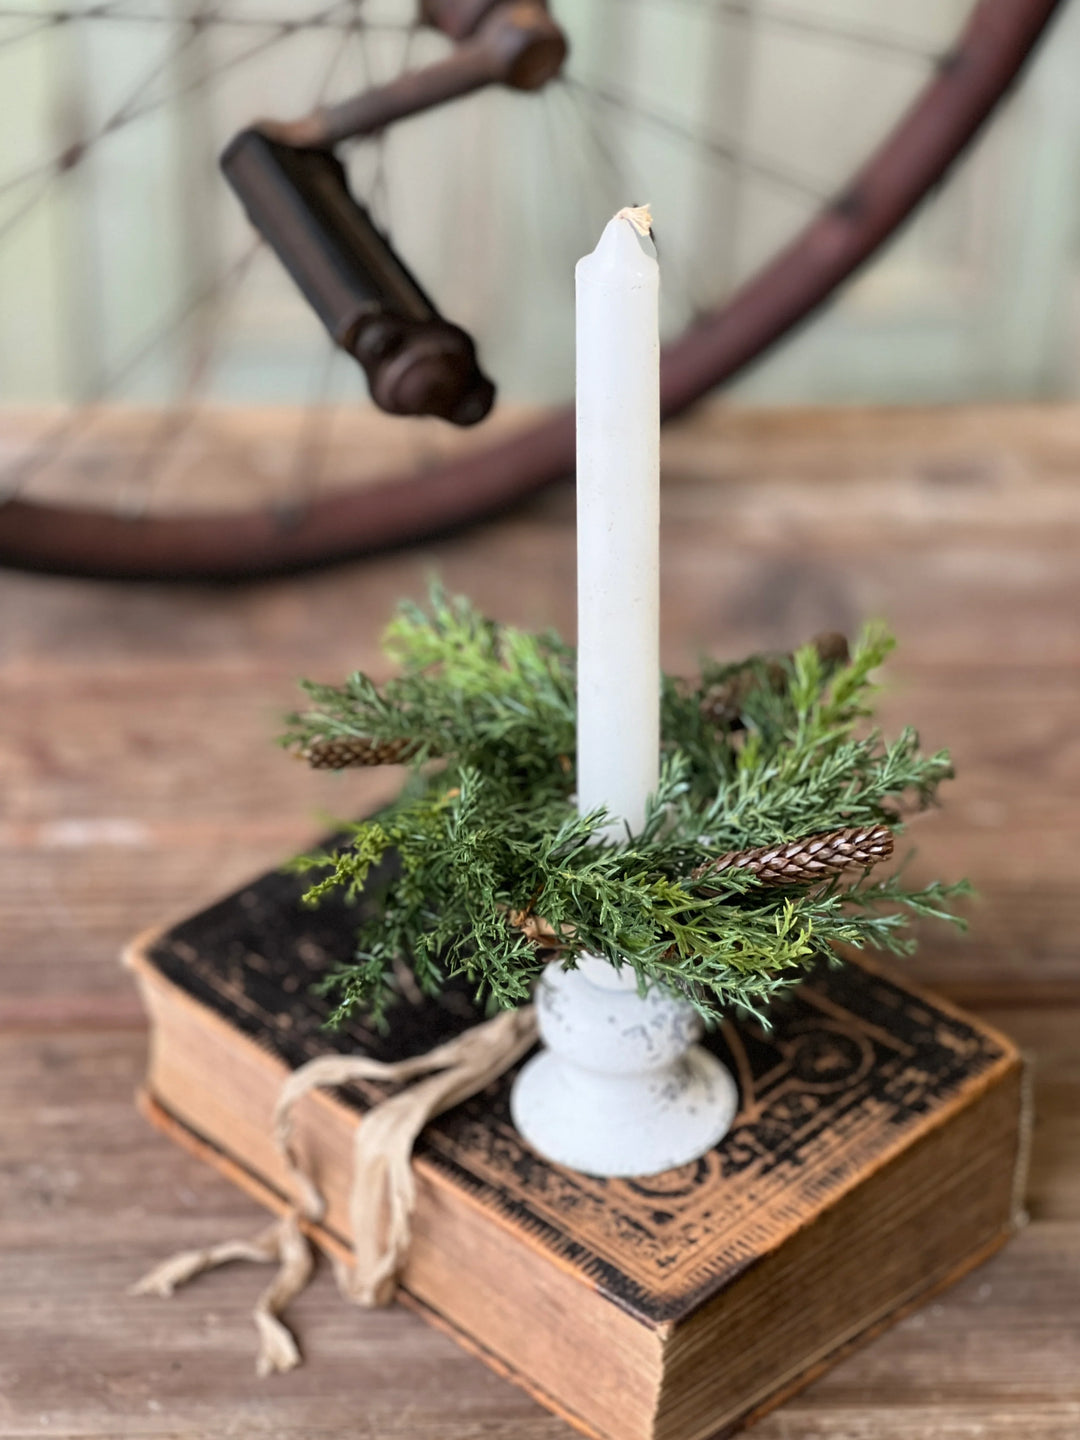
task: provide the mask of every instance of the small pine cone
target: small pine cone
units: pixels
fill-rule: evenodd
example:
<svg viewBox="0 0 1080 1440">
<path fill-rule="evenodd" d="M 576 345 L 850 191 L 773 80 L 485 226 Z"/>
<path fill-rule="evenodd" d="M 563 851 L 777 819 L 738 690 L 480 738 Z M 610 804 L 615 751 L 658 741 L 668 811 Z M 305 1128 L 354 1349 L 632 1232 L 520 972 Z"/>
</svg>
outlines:
<svg viewBox="0 0 1080 1440">
<path fill-rule="evenodd" d="M 510 924 L 522 931 L 528 940 L 536 942 L 542 949 L 553 949 L 564 948 L 573 940 L 574 926 L 566 924 L 562 925 L 558 931 L 548 922 L 534 913 L 524 910 L 512 910 L 507 913 Z"/>
<path fill-rule="evenodd" d="M 363 737 L 336 737 L 312 741 L 299 752 L 312 768 L 338 770 L 350 767 L 366 767 L 402 763 L 413 757 L 420 747 L 418 742 L 410 738 L 379 740 Z"/>
<path fill-rule="evenodd" d="M 741 727 L 741 714 L 746 698 L 758 682 L 754 672 L 748 669 L 736 672 L 723 681 L 711 687 L 702 698 L 701 709 L 704 718 L 718 728 L 725 729 Z"/>
<path fill-rule="evenodd" d="M 850 659 L 850 652 L 847 639 L 841 632 L 823 632 L 813 637 L 811 642 L 823 663 L 827 665 L 846 665 Z"/>
<path fill-rule="evenodd" d="M 888 858 L 893 852 L 893 833 L 887 826 L 874 826 L 845 828 L 776 845 L 741 851 L 729 851 L 695 870 L 693 879 L 734 867 L 748 871 L 764 885 L 794 885 L 818 883 L 837 876 L 850 867 L 866 868 Z"/>
<path fill-rule="evenodd" d="M 787 674 L 784 664 L 775 659 L 766 664 L 764 678 L 758 670 L 748 668 L 736 671 L 725 680 L 710 688 L 702 699 L 701 710 L 706 719 L 719 728 L 728 729 L 741 728 L 741 713 L 750 692 L 764 680 L 775 691 L 780 692 L 786 684 Z M 844 635 L 837 632 L 824 632 L 814 637 L 811 641 L 823 663 L 830 665 L 846 664 L 850 657 L 848 643 Z M 782 658 L 790 663 L 792 658 L 790 654 Z"/>
</svg>

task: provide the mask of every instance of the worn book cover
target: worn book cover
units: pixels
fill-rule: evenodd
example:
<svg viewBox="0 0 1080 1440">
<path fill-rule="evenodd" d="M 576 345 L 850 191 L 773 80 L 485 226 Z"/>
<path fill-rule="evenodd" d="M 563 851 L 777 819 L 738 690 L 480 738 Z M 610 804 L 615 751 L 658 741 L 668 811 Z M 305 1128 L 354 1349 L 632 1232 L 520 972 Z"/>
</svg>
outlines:
<svg viewBox="0 0 1080 1440">
<path fill-rule="evenodd" d="M 600 1436 L 705 1437 L 725 1432 L 815 1374 L 832 1356 L 987 1253 L 1010 1232 L 1021 1166 L 1021 1065 L 1012 1044 L 983 1024 L 871 967 L 820 967 L 770 1011 L 771 1029 L 747 1019 L 728 1019 L 706 1039 L 738 1078 L 741 1106 L 732 1131 L 701 1161 L 637 1181 L 594 1178 L 550 1164 L 529 1149 L 510 1123 L 510 1076 L 427 1126 L 416 1154 L 420 1191 L 416 1251 L 404 1278 L 407 1291 L 430 1316 L 580 1427 Z M 300 906 L 301 879 L 272 873 L 192 918 L 134 946 L 130 954 L 155 1024 L 148 1091 L 157 1120 L 273 1205 L 281 1203 L 282 1182 L 269 1147 L 269 1115 L 279 1083 L 289 1071 L 319 1053 L 362 1050 L 387 1061 L 425 1051 L 478 1019 L 463 986 L 424 999 L 403 966 L 398 1001 L 385 1034 L 356 1020 L 337 1032 L 325 1028 L 329 1006 L 312 988 L 334 962 L 350 954 L 356 915 L 338 902 L 310 910 Z M 326 1113 L 310 1127 L 330 1205 L 323 1242 L 343 1245 L 349 1131 L 382 1089 L 358 1083 L 322 1100 Z"/>
</svg>

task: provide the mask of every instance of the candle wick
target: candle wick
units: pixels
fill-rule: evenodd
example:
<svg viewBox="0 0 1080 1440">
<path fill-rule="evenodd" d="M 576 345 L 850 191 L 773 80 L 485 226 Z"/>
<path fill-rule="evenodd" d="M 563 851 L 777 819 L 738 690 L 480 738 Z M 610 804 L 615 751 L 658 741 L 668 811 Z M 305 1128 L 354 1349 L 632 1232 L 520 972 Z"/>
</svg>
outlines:
<svg viewBox="0 0 1080 1440">
<path fill-rule="evenodd" d="M 614 218 L 628 221 L 635 229 L 639 235 L 651 238 L 652 234 L 652 223 L 651 208 L 649 204 L 638 206 L 632 206 L 624 207 L 618 211 Z"/>
</svg>

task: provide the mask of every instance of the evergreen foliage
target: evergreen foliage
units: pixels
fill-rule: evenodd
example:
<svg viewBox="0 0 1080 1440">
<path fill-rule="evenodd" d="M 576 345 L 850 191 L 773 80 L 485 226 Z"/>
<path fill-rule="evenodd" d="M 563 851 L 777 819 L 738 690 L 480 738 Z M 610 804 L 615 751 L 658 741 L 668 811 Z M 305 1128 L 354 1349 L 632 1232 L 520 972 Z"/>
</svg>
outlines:
<svg viewBox="0 0 1080 1440">
<path fill-rule="evenodd" d="M 884 628 L 866 627 L 848 662 L 823 659 L 812 645 L 789 657 L 755 656 L 735 666 L 707 662 L 694 682 L 665 677 L 662 702 L 662 777 L 643 833 L 616 844 L 601 839 L 604 811 L 579 817 L 574 804 L 575 681 L 573 651 L 555 633 L 529 634 L 491 621 L 462 599 L 433 592 L 428 609 L 405 603 L 387 631 L 384 648 L 401 673 L 381 687 L 359 672 L 340 687 L 304 683 L 311 706 L 291 717 L 284 743 L 296 747 L 343 735 L 419 741 L 400 799 L 373 818 L 350 826 L 339 848 L 296 860 L 297 869 L 324 873 L 306 892 L 310 904 L 337 888 L 354 898 L 390 852 L 397 857 L 359 931 L 355 959 L 325 982 L 338 1001 L 337 1020 L 363 1008 L 381 1018 L 394 993 L 394 961 L 406 955 L 422 990 L 436 994 L 449 976 L 462 973 L 491 1005 L 524 1003 L 554 944 L 567 966 L 582 952 L 632 966 L 641 988 L 660 981 L 685 994 L 708 1017 L 735 1006 L 757 1011 L 819 956 L 834 958 L 837 944 L 909 953 L 914 943 L 904 931 L 912 914 L 952 920 L 951 901 L 968 890 L 964 882 L 910 889 L 898 873 L 876 881 L 867 873 L 813 887 L 764 887 L 734 868 L 694 880 L 691 872 L 721 852 L 781 842 L 845 826 L 883 823 L 899 831 L 902 811 L 928 805 L 952 770 L 947 752 L 924 755 L 911 728 L 888 741 L 871 724 L 872 674 L 894 646 Z M 741 713 L 734 724 L 717 726 L 705 702 L 709 692 L 738 673 Z"/>
</svg>

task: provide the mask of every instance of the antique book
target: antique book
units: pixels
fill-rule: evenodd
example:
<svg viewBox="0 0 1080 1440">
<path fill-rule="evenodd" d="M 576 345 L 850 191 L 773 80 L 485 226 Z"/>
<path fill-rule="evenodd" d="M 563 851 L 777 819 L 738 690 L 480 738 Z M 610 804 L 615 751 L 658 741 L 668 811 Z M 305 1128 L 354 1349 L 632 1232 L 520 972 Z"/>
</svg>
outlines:
<svg viewBox="0 0 1080 1440">
<path fill-rule="evenodd" d="M 725 1022 L 707 1039 L 737 1076 L 742 1106 L 732 1132 L 700 1162 L 639 1180 L 602 1180 L 551 1165 L 530 1150 L 510 1124 L 508 1077 L 426 1128 L 415 1159 L 420 1198 L 401 1298 L 581 1430 L 605 1440 L 701 1440 L 726 1434 L 789 1395 L 843 1353 L 995 1250 L 1016 1223 L 1025 1149 L 1022 1062 L 1009 1040 L 969 1016 L 862 963 L 818 969 L 771 1011 L 771 1029 L 742 1019 Z M 128 954 L 151 1018 L 151 1051 L 143 1108 L 167 1132 L 274 1210 L 287 1203 L 287 1183 L 271 1138 L 271 1107 L 289 1071 L 318 1053 L 359 1050 L 387 1060 L 425 1051 L 477 1019 L 465 989 L 454 986 L 438 1000 L 422 999 L 405 968 L 387 1034 L 356 1023 L 332 1033 L 324 1025 L 329 1006 L 312 989 L 329 965 L 350 953 L 356 914 L 336 903 L 305 910 L 298 878 L 271 873 L 191 919 L 133 944 Z M 351 1133 L 381 1088 L 360 1084 L 307 1096 L 297 1108 L 297 1140 L 328 1201 L 327 1219 L 311 1233 L 327 1251 L 344 1252 Z"/>
</svg>

